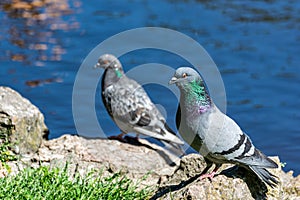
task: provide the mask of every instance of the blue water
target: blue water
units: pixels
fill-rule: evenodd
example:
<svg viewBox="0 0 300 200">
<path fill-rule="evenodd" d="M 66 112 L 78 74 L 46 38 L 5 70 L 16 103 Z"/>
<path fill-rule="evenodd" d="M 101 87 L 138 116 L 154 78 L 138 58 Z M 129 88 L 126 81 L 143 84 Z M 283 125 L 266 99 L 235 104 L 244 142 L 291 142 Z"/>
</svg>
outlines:
<svg viewBox="0 0 300 200">
<path fill-rule="evenodd" d="M 0 15 L 1 19 L 0 30 L 0 58 L 1 62 L 0 75 L 1 79 L 0 84 L 14 88 L 40 108 L 44 114 L 46 123 L 50 131 L 50 138 L 55 138 L 66 133 L 76 133 L 72 112 L 72 91 L 77 71 L 85 58 L 94 47 L 109 37 L 126 30 L 147 26 L 164 27 L 179 31 L 189 36 L 200 43 L 210 55 L 220 70 L 226 90 L 227 100 L 227 114 L 237 121 L 242 128 L 251 138 L 255 145 L 267 155 L 279 155 L 282 161 L 287 163 L 284 170 L 294 170 L 296 175 L 300 173 L 300 130 L 299 126 L 300 118 L 300 106 L 299 101 L 300 67 L 300 3 L 291 1 L 237 1 L 224 3 L 223 1 L 211 3 L 207 1 L 163 1 L 156 3 L 149 1 L 124 1 L 118 2 L 91 0 L 87 2 L 76 0 L 71 2 L 65 1 L 25 10 L 13 8 L 10 1 L 1 1 Z M 167 52 L 156 51 L 147 49 L 129 53 L 120 58 L 126 71 L 131 69 L 138 65 L 154 62 L 164 64 L 175 68 L 187 64 L 185 60 Z M 167 89 L 154 84 L 148 84 L 146 89 L 154 102 L 162 105 L 168 117 L 169 124 L 174 128 L 174 118 L 177 102 L 175 96 Z M 118 130 L 103 109 L 98 91 L 96 95 L 96 104 L 98 120 L 106 133 L 117 134 Z M 148 74 L 141 74 L 141 79 Z"/>
</svg>

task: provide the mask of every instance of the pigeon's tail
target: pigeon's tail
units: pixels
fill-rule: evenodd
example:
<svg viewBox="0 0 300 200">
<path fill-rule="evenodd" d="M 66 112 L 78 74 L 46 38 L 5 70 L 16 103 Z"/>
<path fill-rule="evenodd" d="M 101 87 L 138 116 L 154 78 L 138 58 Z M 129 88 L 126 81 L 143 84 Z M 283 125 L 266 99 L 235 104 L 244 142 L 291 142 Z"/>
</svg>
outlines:
<svg viewBox="0 0 300 200">
<path fill-rule="evenodd" d="M 252 171 L 263 181 L 271 187 L 273 188 L 279 183 L 277 179 L 279 178 L 269 172 L 267 169 L 257 166 L 252 166 L 254 165 L 250 166 L 249 166 Z"/>
<path fill-rule="evenodd" d="M 167 141 L 180 145 L 182 145 L 185 143 L 177 137 L 178 136 L 171 134 L 173 133 L 168 132 L 164 132 L 164 134 L 158 133 L 154 131 L 145 129 L 146 128 L 140 127 L 133 127 L 133 130 L 137 133 L 138 133 L 155 138 L 160 140 Z"/>
<path fill-rule="evenodd" d="M 278 164 L 271 159 L 269 158 L 260 151 L 257 149 L 255 149 L 254 156 L 255 158 L 259 160 L 259 164 L 256 165 L 259 165 L 260 167 L 271 168 L 278 168 Z"/>
<path fill-rule="evenodd" d="M 186 155 L 185 150 L 184 150 L 182 145 L 181 144 L 177 144 L 169 141 L 163 140 L 160 141 L 164 144 L 164 148 L 165 148 L 171 152 L 173 154 L 179 157 L 181 157 L 185 155 Z"/>
<path fill-rule="evenodd" d="M 178 141 L 176 142 L 168 140 L 161 140 L 161 142 L 165 145 L 165 149 L 166 148 L 175 154 L 180 157 L 186 155 L 185 150 L 183 148 L 184 142 L 180 140 L 180 144 Z M 162 129 L 163 133 L 161 134 L 167 135 L 172 138 L 175 137 L 178 139 L 179 139 L 174 131 L 170 128 L 166 122 L 164 122 L 164 129 Z"/>
<path fill-rule="evenodd" d="M 268 169 L 269 168 L 278 168 L 278 164 L 271 159 L 266 156 L 265 158 L 266 158 L 269 163 Z"/>
<path fill-rule="evenodd" d="M 171 138 L 175 138 L 177 139 L 176 142 L 173 143 L 176 143 L 179 148 L 180 146 L 178 145 L 182 145 L 185 143 L 180 139 L 179 139 L 174 131 L 170 128 L 166 122 L 164 122 L 164 129 L 161 130 L 165 133 L 163 134 L 169 135 L 167 136 Z M 170 139 L 169 141 L 171 141 Z"/>
</svg>

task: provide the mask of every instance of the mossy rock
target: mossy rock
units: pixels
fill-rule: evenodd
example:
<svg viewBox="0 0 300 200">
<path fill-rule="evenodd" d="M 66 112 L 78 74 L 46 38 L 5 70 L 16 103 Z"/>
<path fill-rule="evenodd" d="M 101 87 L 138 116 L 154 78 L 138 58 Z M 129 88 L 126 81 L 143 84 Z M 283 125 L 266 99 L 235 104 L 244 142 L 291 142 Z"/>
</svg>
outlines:
<svg viewBox="0 0 300 200">
<path fill-rule="evenodd" d="M 14 150 L 19 153 L 23 154 L 37 151 L 44 137 L 46 137 L 48 133 L 48 129 L 44 122 L 44 117 L 40 110 L 35 106 L 28 100 L 23 97 L 17 92 L 7 87 L 0 87 L 0 134 L 9 136 L 10 142 L 15 146 Z"/>
</svg>

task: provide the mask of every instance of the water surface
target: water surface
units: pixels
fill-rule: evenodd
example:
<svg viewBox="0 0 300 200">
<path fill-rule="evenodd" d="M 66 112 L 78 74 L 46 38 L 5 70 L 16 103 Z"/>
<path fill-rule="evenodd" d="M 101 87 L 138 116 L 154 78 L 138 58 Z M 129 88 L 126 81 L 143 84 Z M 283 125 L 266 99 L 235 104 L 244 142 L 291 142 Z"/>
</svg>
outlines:
<svg viewBox="0 0 300 200">
<path fill-rule="evenodd" d="M 147 1 L 125 1 L 117 2 L 92 0 L 87 2 L 78 0 L 72 1 L 48 1 L 44 4 L 17 3 L 13 4 L 9 0 L 0 2 L 0 16 L 2 20 L 0 27 L 0 58 L 1 62 L 0 75 L 1 79 L 0 84 L 14 88 L 40 108 L 46 119 L 46 123 L 50 130 L 50 137 L 54 138 L 66 133 L 76 133 L 72 112 L 72 89 L 76 74 L 82 61 L 95 46 L 109 37 L 126 30 L 139 27 L 150 26 L 164 27 L 176 30 L 186 34 L 199 42 L 207 51 L 218 66 L 225 84 L 228 103 L 227 108 L 227 114 L 237 121 L 242 128 L 252 139 L 256 146 L 268 155 L 279 155 L 282 161 L 287 163 L 285 170 L 293 169 L 296 174 L 300 173 L 299 143 L 300 139 L 300 106 L 299 102 L 300 64 L 300 3 L 296 1 L 252 1 L 230 2 L 216 1 L 212 3 L 208 1 L 164 1 L 159 2 Z M 177 56 L 166 52 L 151 50 L 143 50 L 126 54 L 120 58 L 126 71 L 138 65 L 152 62 L 161 63 L 176 68 L 188 63 Z M 173 94 L 165 88 L 152 84 L 145 87 L 154 102 L 162 105 L 166 111 L 169 124 L 174 128 L 174 116 L 177 105 L 177 101 Z M 112 122 L 104 109 L 97 92 L 97 112 L 100 123 L 106 132 L 115 134 L 119 131 Z M 161 99 L 162 94 L 167 97 Z"/>
</svg>

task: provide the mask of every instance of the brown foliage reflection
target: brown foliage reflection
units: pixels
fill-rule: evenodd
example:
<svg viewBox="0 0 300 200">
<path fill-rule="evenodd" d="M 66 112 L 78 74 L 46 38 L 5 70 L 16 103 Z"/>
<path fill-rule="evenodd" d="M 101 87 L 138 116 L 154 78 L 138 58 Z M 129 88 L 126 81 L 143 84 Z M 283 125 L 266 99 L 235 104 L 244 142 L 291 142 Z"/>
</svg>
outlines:
<svg viewBox="0 0 300 200">
<path fill-rule="evenodd" d="M 44 66 L 43 61 L 57 61 L 61 60 L 61 56 L 67 51 L 63 47 L 62 41 L 58 38 L 56 32 L 61 31 L 68 31 L 80 28 L 79 27 L 79 23 L 75 19 L 74 14 L 81 4 L 78 0 L 72 1 L 72 5 L 69 4 L 68 0 L 32 0 L 34 1 L 26 0 L 2 0 L 0 3 L 0 13 L 2 9 L 4 15 L 0 32 L 0 46 L 2 46 L 0 53 L 6 57 L 1 59 L 17 61 L 23 62 L 31 65 Z"/>
</svg>

